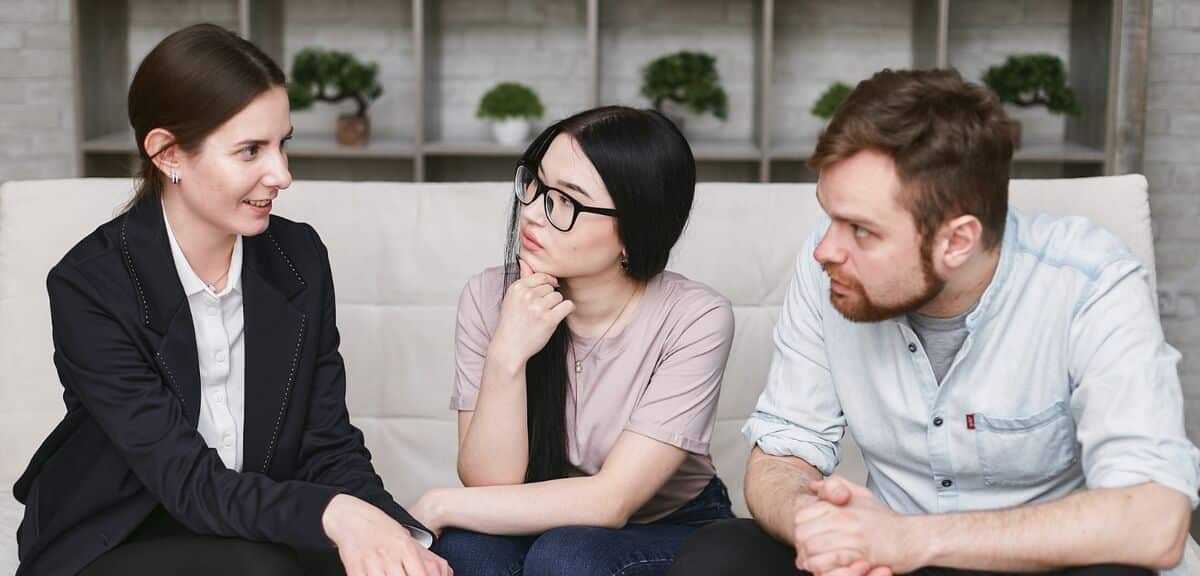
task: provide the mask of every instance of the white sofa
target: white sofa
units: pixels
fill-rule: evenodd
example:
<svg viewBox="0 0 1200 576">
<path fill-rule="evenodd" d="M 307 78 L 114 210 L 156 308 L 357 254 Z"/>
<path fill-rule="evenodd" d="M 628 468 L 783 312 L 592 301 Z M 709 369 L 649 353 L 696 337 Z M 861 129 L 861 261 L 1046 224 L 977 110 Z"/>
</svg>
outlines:
<svg viewBox="0 0 1200 576">
<path fill-rule="evenodd" d="M 455 415 L 448 409 L 452 380 L 452 351 L 455 305 L 467 277 L 501 260 L 511 187 L 505 183 L 438 184 L 298 182 L 280 196 L 276 213 L 313 224 L 328 245 L 336 282 L 342 348 L 348 367 L 348 403 L 354 423 L 363 430 L 385 484 L 403 505 L 414 501 L 426 488 L 455 484 Z M 9 182 L 0 187 L 0 367 L 0 439 L 4 444 L 0 466 L 0 573 L 13 573 L 16 565 L 15 533 L 22 507 L 11 497 L 11 486 L 38 445 L 62 416 L 61 390 L 54 368 L 44 280 L 49 269 L 79 239 L 112 216 L 131 194 L 131 182 L 123 178 Z M 771 353 L 771 332 L 801 244 L 819 213 L 812 184 L 701 184 L 687 229 L 668 267 L 716 288 L 735 303 L 736 335 L 725 377 L 712 449 L 719 472 L 729 486 L 739 515 L 747 515 L 741 488 L 748 447 L 738 431 L 762 387 Z M 1023 210 L 1086 215 L 1119 234 L 1152 271 L 1154 264 L 1145 178 L 1134 175 L 1093 179 L 1012 181 L 1012 203 Z M 856 448 L 850 446 L 839 471 L 862 483 L 866 471 Z M 1200 576 L 1200 562 L 1189 561 L 1193 573 Z M 1193 542 L 1188 560 L 1196 558 Z"/>
</svg>

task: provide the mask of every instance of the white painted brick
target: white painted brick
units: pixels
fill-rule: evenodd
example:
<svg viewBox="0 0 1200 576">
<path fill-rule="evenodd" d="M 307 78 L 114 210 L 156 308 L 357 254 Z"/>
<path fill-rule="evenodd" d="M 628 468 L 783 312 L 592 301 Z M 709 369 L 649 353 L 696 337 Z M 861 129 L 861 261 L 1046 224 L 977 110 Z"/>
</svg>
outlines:
<svg viewBox="0 0 1200 576">
<path fill-rule="evenodd" d="M 1195 217 L 1200 218 L 1200 193 L 1175 190 L 1167 193 L 1156 193 L 1150 197 L 1151 216 L 1156 219 L 1162 217 Z M 1196 255 L 1200 258 L 1200 252 Z"/>
<path fill-rule="evenodd" d="M 15 23 L 0 23 L 0 50 L 14 50 L 22 47 L 23 43 L 23 39 L 22 26 Z"/>
<path fill-rule="evenodd" d="M 1070 21 L 1070 9 L 1071 3 L 1067 0 L 1046 1 L 1042 0 L 1024 0 L 1024 21 L 1045 24 L 1060 24 L 1067 25 Z"/>
<path fill-rule="evenodd" d="M 57 107 L 43 104 L 25 104 L 16 106 L 10 105 L 0 106 L 0 118 L 4 119 L 2 125 L 7 129 L 59 129 L 61 125 Z"/>
<path fill-rule="evenodd" d="M 69 77 L 60 79 L 26 80 L 21 83 L 25 90 L 25 101 L 31 103 L 40 103 L 67 106 L 72 105 L 74 96 L 72 92 L 72 81 Z"/>
<path fill-rule="evenodd" d="M 1151 8 L 1152 29 L 1157 30 L 1171 26 L 1174 24 L 1176 0 L 1153 0 Z"/>
<path fill-rule="evenodd" d="M 907 27 L 912 19 L 912 9 L 908 2 L 869 0 L 800 0 L 798 1 L 776 3 L 777 39 L 780 31 L 797 29 L 820 30 L 831 28 L 852 28 Z M 735 5 L 742 6 L 749 6 L 753 3 L 746 2 Z"/>
<path fill-rule="evenodd" d="M 1147 157 L 1163 162 L 1182 163 L 1195 162 L 1200 156 L 1200 139 L 1177 136 L 1163 136 L 1155 135 L 1147 138 L 1145 153 Z"/>
<path fill-rule="evenodd" d="M 0 78 L 42 78 L 63 77 L 69 75 L 71 71 L 69 52 L 60 50 L 21 50 L 7 53 L 5 58 L 0 59 Z"/>
<path fill-rule="evenodd" d="M 26 102 L 26 89 L 22 82 L 10 81 L 8 82 L 0 82 L 0 105 L 18 105 Z"/>
<path fill-rule="evenodd" d="M 1168 28 L 1154 30 L 1151 35 L 1151 53 L 1168 54 L 1200 54 L 1200 34 L 1195 30 Z"/>
<path fill-rule="evenodd" d="M 1173 27 L 1180 28 L 1187 28 L 1196 29 L 1200 28 L 1200 3 L 1193 1 L 1189 2 L 1182 2 L 1176 8 L 1173 23 Z"/>
<path fill-rule="evenodd" d="M 1186 276 L 1200 265 L 1200 252 L 1197 251 L 1195 243 L 1180 238 L 1158 238 L 1155 244 L 1155 252 L 1156 268 L 1161 281 Z M 1155 231 L 1161 230 L 1161 226 L 1157 223 L 1165 219 L 1160 215 L 1155 217 Z"/>
<path fill-rule="evenodd" d="M 1189 163 L 1177 164 L 1173 166 L 1171 185 L 1171 189 L 1177 192 L 1200 196 L 1200 164 L 1193 162 Z"/>
<path fill-rule="evenodd" d="M 69 159 L 57 157 L 41 158 L 23 159 L 17 162 L 6 162 L 0 161 L 0 182 L 7 180 L 47 179 L 68 177 L 73 173 Z"/>
<path fill-rule="evenodd" d="M 238 19 L 238 2 L 235 0 L 207 0 L 199 3 L 199 19 L 203 21 L 220 22 L 236 22 Z"/>
<path fill-rule="evenodd" d="M 34 49 L 56 49 L 65 51 L 71 49 L 71 30 L 70 25 L 59 23 L 44 25 L 35 25 L 24 28 L 24 47 Z"/>
<path fill-rule="evenodd" d="M 1151 83 L 1148 89 L 1148 109 L 1164 109 L 1174 111 L 1200 111 L 1200 84 L 1167 82 Z"/>
<path fill-rule="evenodd" d="M 552 26 L 560 26 L 564 25 L 573 26 L 586 26 L 586 10 L 580 2 L 559 2 L 550 2 L 546 4 L 546 24 Z"/>
<path fill-rule="evenodd" d="M 1165 240 L 1169 240 L 1192 242 L 1200 242 L 1200 228 L 1196 217 L 1182 217 L 1174 215 L 1158 217 L 1154 224 L 1158 236 Z"/>
<path fill-rule="evenodd" d="M 1156 135 L 1163 135 L 1169 133 L 1170 121 L 1171 114 L 1166 110 L 1162 109 L 1151 109 L 1147 111 L 1147 124 L 1146 126 L 1147 134 Z"/>
<path fill-rule="evenodd" d="M 1156 160 L 1148 160 L 1144 163 L 1142 172 L 1149 181 L 1149 191 L 1150 201 L 1152 208 L 1157 196 L 1170 192 L 1172 174 L 1175 164 L 1155 161 Z"/>
<path fill-rule="evenodd" d="M 23 23 L 36 22 L 48 22 L 56 20 L 56 4 L 51 2 L 32 0 L 10 0 L 0 4 L 0 22 L 19 22 Z"/>
<path fill-rule="evenodd" d="M 1150 75 L 1150 81 L 1155 83 L 1166 82 L 1187 82 L 1200 83 L 1200 54 L 1165 54 L 1151 60 Z"/>
<path fill-rule="evenodd" d="M 1173 135 L 1190 136 L 1200 136 L 1200 113 L 1178 113 L 1171 115 L 1170 120 L 1169 133 Z M 1196 160 L 1200 161 L 1200 157 Z"/>
<path fill-rule="evenodd" d="M 1193 318 L 1177 318 L 1164 316 L 1163 323 L 1164 331 L 1170 343 L 1177 348 L 1186 356 L 1190 350 L 1200 350 L 1200 323 Z"/>
<path fill-rule="evenodd" d="M 1023 21 L 1024 4 L 1022 0 L 957 0 L 951 3 L 950 12 L 950 23 L 952 27 L 958 26 L 983 25 L 992 26 L 1010 24 L 1017 24 Z"/>
<path fill-rule="evenodd" d="M 507 14 L 507 7 L 503 1 L 497 0 L 443 0 L 438 8 L 443 24 L 450 24 L 503 22 Z"/>
</svg>

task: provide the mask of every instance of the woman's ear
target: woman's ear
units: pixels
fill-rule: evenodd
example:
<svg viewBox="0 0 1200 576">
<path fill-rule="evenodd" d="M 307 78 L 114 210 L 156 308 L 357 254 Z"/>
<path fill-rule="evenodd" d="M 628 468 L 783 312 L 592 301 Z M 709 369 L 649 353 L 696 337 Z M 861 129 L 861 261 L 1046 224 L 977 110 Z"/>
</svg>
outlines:
<svg viewBox="0 0 1200 576">
<path fill-rule="evenodd" d="M 174 136 L 167 130 L 160 128 L 155 128 L 146 135 L 143 144 L 147 154 L 158 169 L 165 174 L 177 171 L 180 165 L 180 159 L 178 155 L 178 148 L 175 144 Z"/>
</svg>

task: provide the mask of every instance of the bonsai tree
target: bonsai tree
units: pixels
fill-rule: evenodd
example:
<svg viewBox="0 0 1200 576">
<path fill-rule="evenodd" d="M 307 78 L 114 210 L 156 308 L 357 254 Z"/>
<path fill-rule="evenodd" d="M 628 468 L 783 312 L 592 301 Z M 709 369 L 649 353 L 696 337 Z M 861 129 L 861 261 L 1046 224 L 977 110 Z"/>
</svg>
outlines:
<svg viewBox="0 0 1200 576">
<path fill-rule="evenodd" d="M 348 99 L 353 99 L 356 105 L 355 117 L 365 118 L 367 107 L 384 92 L 377 79 L 378 67 L 376 63 L 362 63 L 354 55 L 344 52 L 309 48 L 302 50 L 295 55 L 291 72 L 291 82 L 288 87 L 289 99 L 293 110 L 309 109 L 315 101 L 335 103 Z"/>
<path fill-rule="evenodd" d="M 683 106 L 694 114 L 699 115 L 710 112 L 722 120 L 727 119 L 727 94 L 722 88 L 715 64 L 716 58 L 705 53 L 683 51 L 661 57 L 651 62 L 644 68 L 641 94 L 651 100 L 655 109 L 661 112 L 664 101 L 670 101 Z"/>
<path fill-rule="evenodd" d="M 476 114 L 478 118 L 501 121 L 514 118 L 528 119 L 541 117 L 544 113 L 544 107 L 536 93 L 530 88 L 522 84 L 510 82 L 505 82 L 498 84 L 485 93 L 479 103 Z"/>
<path fill-rule="evenodd" d="M 844 99 L 853 91 L 852 87 L 842 82 L 838 81 L 833 83 L 818 99 L 812 107 L 811 112 L 814 116 L 827 120 L 831 118 Z"/>
<path fill-rule="evenodd" d="M 1045 106 L 1049 111 L 1056 113 L 1065 113 L 1078 116 L 1081 111 L 1076 95 L 1067 83 L 1066 67 L 1060 58 L 1051 54 L 1036 53 L 1009 56 L 1003 65 L 988 68 L 983 77 L 984 84 L 996 93 L 1002 101 L 1021 107 Z"/>
</svg>

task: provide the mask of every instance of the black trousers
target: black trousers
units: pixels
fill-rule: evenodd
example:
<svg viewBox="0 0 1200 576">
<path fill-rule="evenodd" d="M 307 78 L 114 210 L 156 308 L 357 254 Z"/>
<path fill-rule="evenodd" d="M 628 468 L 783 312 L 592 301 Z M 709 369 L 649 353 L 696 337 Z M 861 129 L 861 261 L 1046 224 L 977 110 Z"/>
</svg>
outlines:
<svg viewBox="0 0 1200 576">
<path fill-rule="evenodd" d="M 808 574 L 795 568 L 795 550 L 769 535 L 752 519 L 735 519 L 713 523 L 697 531 L 680 547 L 668 576 L 727 576 L 750 574 L 766 576 L 795 576 Z M 1110 565 L 1102 565 L 1068 569 L 1053 573 L 1060 576 L 1153 576 L 1154 572 L 1144 568 Z M 1001 573 L 974 572 L 932 567 L 917 571 L 920 576 L 972 576 L 997 575 Z"/>
<path fill-rule="evenodd" d="M 98 558 L 81 572 L 81 576 L 133 576 L 169 574 L 173 576 L 255 575 L 260 576 L 346 576 L 336 550 L 298 551 L 285 545 L 232 538 L 195 534 L 180 524 L 159 506 L 124 542 Z"/>
</svg>

